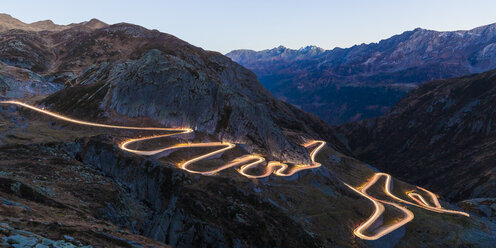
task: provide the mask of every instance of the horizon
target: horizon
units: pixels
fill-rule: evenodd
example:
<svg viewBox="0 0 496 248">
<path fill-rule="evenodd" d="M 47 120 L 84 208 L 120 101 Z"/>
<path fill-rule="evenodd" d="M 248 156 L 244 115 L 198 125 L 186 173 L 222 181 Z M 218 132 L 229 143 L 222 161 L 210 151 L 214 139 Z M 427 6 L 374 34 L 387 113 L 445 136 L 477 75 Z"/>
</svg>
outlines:
<svg viewBox="0 0 496 248">
<path fill-rule="evenodd" d="M 275 48 L 281 46 L 295 50 L 309 46 L 315 46 L 328 50 L 351 47 L 355 45 L 375 43 L 401 33 L 419 28 L 441 32 L 468 30 L 478 27 L 496 23 L 496 17 L 492 17 L 491 10 L 496 8 L 496 3 L 484 0 L 467 3 L 460 1 L 439 1 L 434 3 L 424 0 L 414 3 L 401 3 L 385 0 L 374 3 L 369 3 L 363 0 L 353 3 L 343 3 L 315 0 L 303 5 L 295 1 L 284 1 L 284 6 L 277 1 L 265 2 L 258 0 L 247 3 L 232 3 L 228 1 L 218 0 L 207 3 L 192 0 L 179 3 L 167 1 L 152 4 L 148 0 L 139 5 L 131 1 L 108 1 L 98 4 L 99 8 L 87 8 L 98 1 L 90 0 L 85 3 L 65 3 L 60 0 L 52 0 L 41 3 L 29 0 L 4 3 L 2 12 L 26 23 L 48 20 L 60 25 L 83 22 L 95 18 L 109 24 L 126 22 L 173 35 L 189 43 L 207 50 L 216 51 L 225 54 L 233 50 L 245 49 L 259 51 Z"/>
</svg>

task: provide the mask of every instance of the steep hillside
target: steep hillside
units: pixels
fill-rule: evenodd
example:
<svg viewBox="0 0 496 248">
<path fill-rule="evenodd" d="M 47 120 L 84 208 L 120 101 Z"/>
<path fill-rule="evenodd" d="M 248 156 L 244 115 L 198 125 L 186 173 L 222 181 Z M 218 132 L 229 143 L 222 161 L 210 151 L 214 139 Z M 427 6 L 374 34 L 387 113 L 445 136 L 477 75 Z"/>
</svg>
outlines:
<svg viewBox="0 0 496 248">
<path fill-rule="evenodd" d="M 411 89 L 426 81 L 460 76 L 489 70 L 496 67 L 496 23 L 466 31 L 442 32 L 420 29 L 408 31 L 377 43 L 363 44 L 344 49 L 325 50 L 315 47 L 307 47 L 297 50 L 281 47 L 257 52 L 248 50 L 236 50 L 226 55 L 256 73 L 262 84 L 277 97 L 289 102 L 317 115 L 331 124 L 338 124 L 381 115 L 385 113 Z"/>
<path fill-rule="evenodd" d="M 347 124 L 338 128 L 346 136 L 348 145 L 356 156 L 365 161 L 406 181 L 430 188 L 450 199 L 456 201 L 474 198 L 496 198 L 496 173 L 495 169 L 496 149 L 495 103 L 496 99 L 496 70 L 460 78 L 429 82 L 412 91 L 394 107 L 390 113 L 383 117 Z"/>
<path fill-rule="evenodd" d="M 330 127 L 315 117 L 273 98 L 258 82 L 254 74 L 218 53 L 205 51 L 169 35 L 127 24 L 118 24 L 89 33 L 70 30 L 72 36 L 69 40 L 77 43 L 67 42 L 67 46 L 58 48 L 67 52 L 59 55 L 58 66 L 82 72 L 70 81 L 72 86 L 48 97 L 44 103 L 56 110 L 78 117 L 89 116 L 95 118 L 123 116 L 134 117 L 147 117 L 166 126 L 188 126 L 200 131 L 218 135 L 224 139 L 244 143 L 248 149 L 268 154 L 286 160 L 308 161 L 307 157 L 298 157 L 294 154 L 302 154 L 301 140 L 298 136 L 309 138 L 322 138 L 340 147 Z M 87 62 L 75 65 L 71 62 L 71 58 Z M 111 47 L 99 54 L 101 47 Z M 56 38 L 62 38 L 67 36 L 59 34 Z"/>
</svg>

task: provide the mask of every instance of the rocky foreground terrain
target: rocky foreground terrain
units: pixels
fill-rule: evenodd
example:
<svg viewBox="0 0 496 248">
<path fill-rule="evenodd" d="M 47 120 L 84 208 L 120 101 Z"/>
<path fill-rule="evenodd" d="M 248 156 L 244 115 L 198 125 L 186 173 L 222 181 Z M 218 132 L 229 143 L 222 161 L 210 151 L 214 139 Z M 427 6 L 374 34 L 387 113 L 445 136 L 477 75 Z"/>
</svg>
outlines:
<svg viewBox="0 0 496 248">
<path fill-rule="evenodd" d="M 316 115 L 331 124 L 338 124 L 383 115 L 409 91 L 422 83 L 433 80 L 461 76 L 485 71 L 496 68 L 496 23 L 465 31 L 440 32 L 418 28 L 375 43 L 357 45 L 346 49 L 338 48 L 327 50 L 311 46 L 295 50 L 282 47 L 261 51 L 237 50 L 230 52 L 227 56 L 256 73 L 262 84 L 277 97 Z"/>
<path fill-rule="evenodd" d="M 496 70 L 464 77 L 426 83 L 410 93 L 395 106 L 390 113 L 382 117 L 343 125 L 338 128 L 346 137 L 346 143 L 357 157 L 409 182 L 430 188 L 454 201 L 466 201 L 461 204 L 472 205 L 481 205 L 479 210 L 489 217 L 496 218 L 496 183 L 495 150 L 496 128 L 494 123 L 496 94 Z"/>
<path fill-rule="evenodd" d="M 54 247 L 333 247 L 490 247 L 496 243 L 496 224 L 468 205 L 454 206 L 440 197 L 443 207 L 471 212 L 471 217 L 433 212 L 409 206 L 415 217 L 411 222 L 378 240 L 365 241 L 352 232 L 374 212 L 373 204 L 343 183 L 358 188 L 377 172 L 375 168 L 355 159 L 330 126 L 313 116 L 276 99 L 262 87 L 253 73 L 218 53 L 205 51 L 169 35 L 130 24 L 87 26 L 92 21 L 56 29 L 33 30 L 16 26 L 0 33 L 0 82 L 2 99 L 17 99 L 70 116 L 89 121 L 138 126 L 177 126 L 194 128 L 196 133 L 139 145 L 145 147 L 152 147 L 191 142 L 228 141 L 236 143 L 237 148 L 197 164 L 198 168 L 226 163 L 243 154 L 256 152 L 269 159 L 293 162 L 308 162 L 310 150 L 300 146 L 307 139 L 322 139 L 328 143 L 315 159 L 323 165 L 319 168 L 303 171 L 289 177 L 246 178 L 233 168 L 208 176 L 192 174 L 176 166 L 185 160 L 211 151 L 205 148 L 174 152 L 162 158 L 142 156 L 123 151 L 118 146 L 124 139 L 158 134 L 154 132 L 141 132 L 81 126 L 54 119 L 19 107 L 2 104 L 0 110 L 0 238 L 4 246 L 33 247 L 42 245 Z M 373 233 L 401 220 L 402 216 L 388 207 L 388 212 L 370 229 Z M 395 192 L 402 195 L 417 190 L 414 186 L 394 179 Z M 373 187 L 370 193 L 382 199 L 383 187 Z"/>
</svg>

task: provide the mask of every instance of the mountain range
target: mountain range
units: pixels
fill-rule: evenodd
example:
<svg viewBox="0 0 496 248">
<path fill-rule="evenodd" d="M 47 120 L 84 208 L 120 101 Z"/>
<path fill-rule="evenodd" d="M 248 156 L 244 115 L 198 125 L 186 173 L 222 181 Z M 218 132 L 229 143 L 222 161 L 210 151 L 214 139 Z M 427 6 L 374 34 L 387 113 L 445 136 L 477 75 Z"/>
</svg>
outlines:
<svg viewBox="0 0 496 248">
<path fill-rule="evenodd" d="M 442 32 L 418 28 L 375 43 L 356 45 L 349 48 L 336 48 L 328 51 L 314 46 L 310 46 L 295 50 L 281 46 L 276 48 L 261 51 L 235 50 L 225 55 L 256 73 L 261 83 L 277 97 L 306 111 L 313 113 L 332 125 L 383 115 L 410 90 L 427 81 L 455 77 L 487 71 L 496 67 L 496 23 L 469 30 Z"/>
</svg>

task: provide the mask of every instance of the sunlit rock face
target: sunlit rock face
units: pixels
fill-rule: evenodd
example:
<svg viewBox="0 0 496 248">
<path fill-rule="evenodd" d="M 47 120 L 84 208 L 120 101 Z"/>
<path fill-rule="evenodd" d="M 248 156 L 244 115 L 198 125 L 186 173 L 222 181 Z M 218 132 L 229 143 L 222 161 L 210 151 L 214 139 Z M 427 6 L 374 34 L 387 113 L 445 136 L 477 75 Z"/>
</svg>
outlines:
<svg viewBox="0 0 496 248">
<path fill-rule="evenodd" d="M 494 141 L 496 134 L 494 103 L 496 99 L 496 70 L 465 77 L 426 83 L 410 93 L 395 106 L 389 114 L 383 117 L 343 125 L 338 128 L 347 138 L 347 143 L 355 155 L 377 167 L 409 182 L 425 186 L 442 194 L 446 198 L 457 201 L 474 198 L 496 198 L 496 173 L 494 169 L 496 147 Z"/>
<path fill-rule="evenodd" d="M 256 52 L 249 50 L 235 50 L 226 55 L 242 65 L 255 72 L 263 85 L 277 97 L 300 107 L 304 110 L 315 114 L 331 124 L 338 124 L 383 115 L 409 91 L 424 82 L 482 72 L 496 68 L 496 59 L 494 51 L 496 42 L 496 23 L 466 31 L 440 32 L 422 29 L 417 29 L 400 34 L 376 43 L 358 45 L 345 49 L 339 48 L 325 50 L 314 47 L 307 47 L 296 50 L 281 47 Z"/>
</svg>

